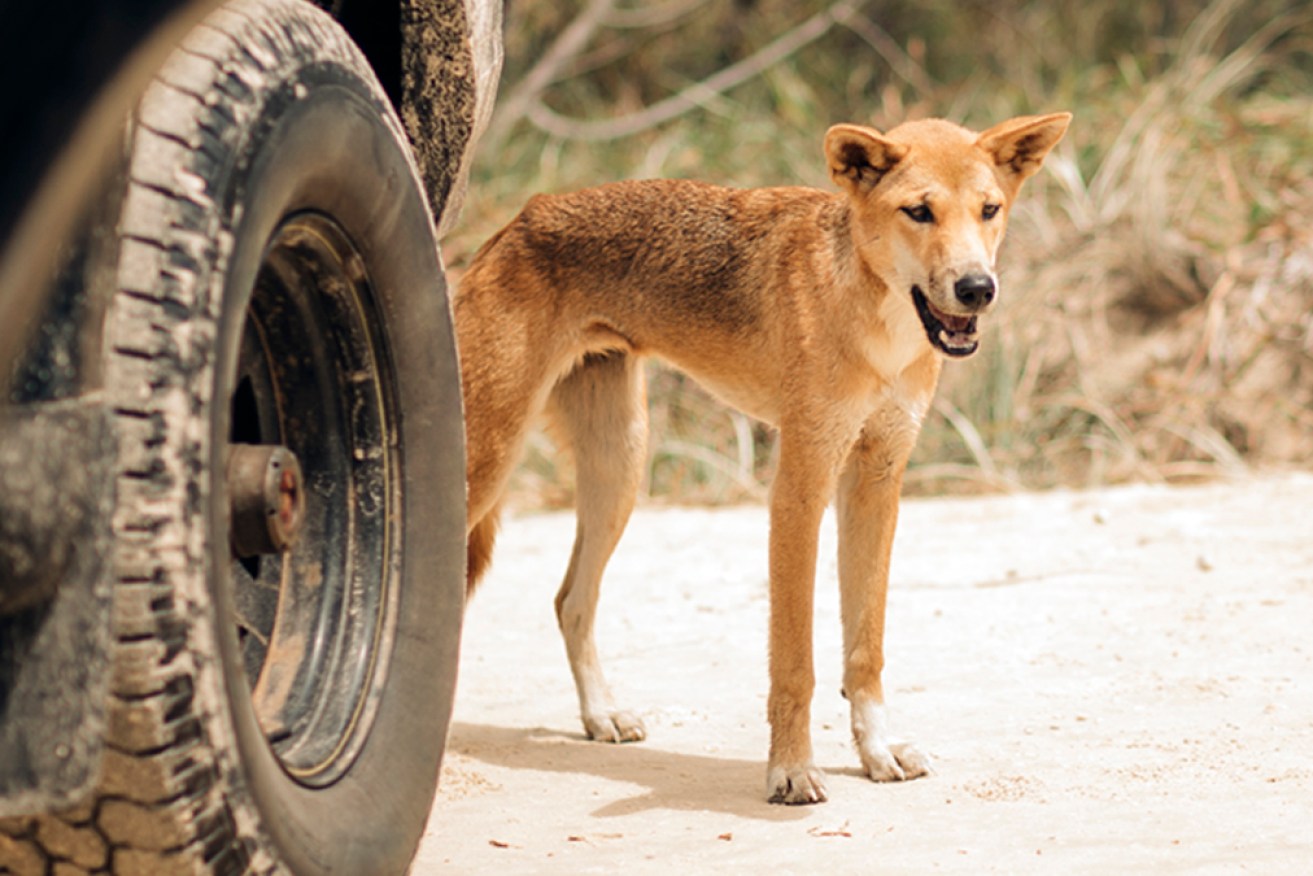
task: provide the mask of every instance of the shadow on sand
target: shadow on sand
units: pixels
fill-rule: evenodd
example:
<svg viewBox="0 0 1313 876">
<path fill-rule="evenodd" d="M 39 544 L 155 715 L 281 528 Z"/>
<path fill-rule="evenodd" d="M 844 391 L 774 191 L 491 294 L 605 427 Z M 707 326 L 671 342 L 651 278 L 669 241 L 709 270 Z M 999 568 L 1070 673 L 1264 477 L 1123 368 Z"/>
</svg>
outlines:
<svg viewBox="0 0 1313 876">
<path fill-rule="evenodd" d="M 768 804 L 764 798 L 764 762 L 664 751 L 649 743 L 614 745 L 591 742 L 582 735 L 543 728 L 513 728 L 456 722 L 452 727 L 447 750 L 485 763 L 509 768 L 566 773 L 589 773 L 610 781 L 627 783 L 641 787 L 638 793 L 606 803 L 591 814 L 598 817 L 624 816 L 655 809 L 719 812 L 767 821 L 798 821 L 806 818 L 809 808 Z M 858 770 L 841 768 L 826 770 L 831 775 L 861 775 Z"/>
</svg>

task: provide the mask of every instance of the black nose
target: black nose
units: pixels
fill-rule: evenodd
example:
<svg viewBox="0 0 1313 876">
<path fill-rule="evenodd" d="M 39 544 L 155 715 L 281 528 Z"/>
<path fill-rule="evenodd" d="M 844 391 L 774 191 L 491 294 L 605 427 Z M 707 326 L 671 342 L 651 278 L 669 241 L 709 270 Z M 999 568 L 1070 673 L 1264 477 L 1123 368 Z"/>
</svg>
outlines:
<svg viewBox="0 0 1313 876">
<path fill-rule="evenodd" d="M 965 306 L 974 309 L 982 308 L 992 302 L 996 293 L 996 287 L 993 278 L 986 274 L 968 274 L 958 279 L 954 285 L 954 293 L 959 302 Z"/>
</svg>

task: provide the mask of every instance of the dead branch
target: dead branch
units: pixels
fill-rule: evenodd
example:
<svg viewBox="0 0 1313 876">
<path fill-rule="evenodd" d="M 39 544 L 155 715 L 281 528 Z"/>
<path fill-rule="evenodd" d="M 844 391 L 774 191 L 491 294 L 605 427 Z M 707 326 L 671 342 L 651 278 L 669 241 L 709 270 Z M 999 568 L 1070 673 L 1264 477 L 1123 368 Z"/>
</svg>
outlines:
<svg viewBox="0 0 1313 876">
<path fill-rule="evenodd" d="M 707 101 L 759 75 L 825 34 L 837 23 L 858 11 L 865 0 L 840 0 L 825 10 L 813 16 L 750 56 L 723 69 L 715 74 L 637 112 L 611 119 L 591 120 L 567 117 L 552 110 L 534 96 L 527 109 L 527 118 L 544 132 L 567 140 L 604 141 L 628 137 L 657 126 L 704 105 Z"/>
<path fill-rule="evenodd" d="M 706 4 L 707 0 L 670 0 L 670 2 L 654 6 L 638 6 L 631 8 L 613 8 L 607 16 L 605 23 L 608 27 L 620 29 L 643 29 L 659 26 L 665 26 L 692 13 L 700 7 Z"/>
<path fill-rule="evenodd" d="M 580 54 L 613 11 L 616 0 L 592 0 L 585 8 L 556 39 L 538 61 L 501 102 L 485 135 L 483 149 L 492 154 L 496 153 L 515 124 L 537 100 L 542 91 L 557 78 L 561 71 Z"/>
</svg>

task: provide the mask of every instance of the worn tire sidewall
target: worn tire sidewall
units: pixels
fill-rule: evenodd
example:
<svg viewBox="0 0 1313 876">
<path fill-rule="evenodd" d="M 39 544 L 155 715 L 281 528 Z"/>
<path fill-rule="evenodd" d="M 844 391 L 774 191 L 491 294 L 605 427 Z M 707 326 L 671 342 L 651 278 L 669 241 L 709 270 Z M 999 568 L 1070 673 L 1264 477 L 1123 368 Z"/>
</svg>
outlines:
<svg viewBox="0 0 1313 876">
<path fill-rule="evenodd" d="M 279 765 L 256 722 L 237 643 L 225 551 L 212 549 L 209 576 L 228 701 L 244 785 L 280 858 L 297 873 L 403 872 L 413 854 L 431 808 L 453 696 L 463 602 L 464 462 L 459 373 L 444 278 L 429 214 L 396 120 L 354 73 L 320 62 L 275 85 L 228 171 L 222 207 L 232 223 L 232 251 L 224 276 L 209 463 L 212 471 L 223 471 L 219 453 L 228 440 L 228 412 L 243 321 L 266 243 L 285 216 L 310 209 L 330 216 L 345 230 L 364 259 L 393 370 L 402 467 L 400 592 L 385 687 L 367 740 L 347 773 L 331 786 L 314 788 L 296 783 Z M 210 545 L 226 545 L 222 489 L 210 495 Z"/>
</svg>

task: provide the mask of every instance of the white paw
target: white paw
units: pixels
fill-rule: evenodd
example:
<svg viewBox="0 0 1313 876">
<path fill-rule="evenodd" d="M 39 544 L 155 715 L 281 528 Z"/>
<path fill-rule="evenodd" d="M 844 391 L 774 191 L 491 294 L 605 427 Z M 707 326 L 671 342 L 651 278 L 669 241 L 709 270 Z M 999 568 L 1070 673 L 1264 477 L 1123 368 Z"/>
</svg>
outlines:
<svg viewBox="0 0 1313 876">
<path fill-rule="evenodd" d="M 859 754 L 867 774 L 873 781 L 902 781 L 930 775 L 932 771 L 929 758 L 912 744 L 903 743 L 890 745 L 859 745 Z"/>
<path fill-rule="evenodd" d="M 874 781 L 902 781 L 929 775 L 931 771 L 929 758 L 913 745 L 904 743 L 895 743 L 890 740 L 887 711 L 884 705 L 869 697 L 855 696 L 852 700 L 852 724 L 854 740 L 867 775 Z"/>
<path fill-rule="evenodd" d="M 624 711 L 618 711 L 607 713 L 582 716 L 588 737 L 597 741 L 615 743 L 643 741 L 646 737 L 646 729 L 641 719 L 632 713 Z"/>
<path fill-rule="evenodd" d="M 824 774 L 811 763 L 793 765 L 773 765 L 768 768 L 767 785 L 768 802 L 790 805 L 811 804 L 827 801 L 827 795 Z"/>
</svg>

